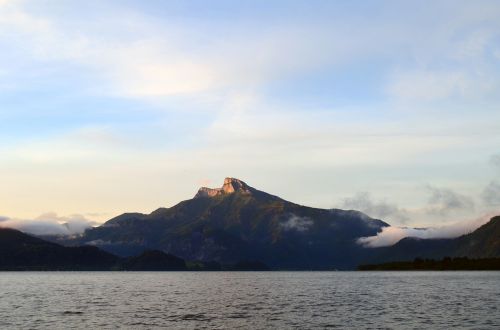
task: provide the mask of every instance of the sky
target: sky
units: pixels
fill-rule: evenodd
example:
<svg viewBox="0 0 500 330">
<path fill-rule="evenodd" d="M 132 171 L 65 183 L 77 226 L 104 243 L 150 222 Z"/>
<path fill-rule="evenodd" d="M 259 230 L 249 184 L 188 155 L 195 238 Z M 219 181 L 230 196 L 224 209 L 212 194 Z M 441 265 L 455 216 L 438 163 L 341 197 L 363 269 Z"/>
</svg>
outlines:
<svg viewBox="0 0 500 330">
<path fill-rule="evenodd" d="M 449 226 L 500 213 L 500 1 L 173 1 L 34 1 L 0 0 L 0 222 L 54 223 L 98 224 L 124 212 L 150 212 L 192 197 L 200 186 L 220 187 L 225 177 L 237 177 L 252 186 L 300 204 L 317 207 L 357 209 L 399 227 Z"/>
</svg>

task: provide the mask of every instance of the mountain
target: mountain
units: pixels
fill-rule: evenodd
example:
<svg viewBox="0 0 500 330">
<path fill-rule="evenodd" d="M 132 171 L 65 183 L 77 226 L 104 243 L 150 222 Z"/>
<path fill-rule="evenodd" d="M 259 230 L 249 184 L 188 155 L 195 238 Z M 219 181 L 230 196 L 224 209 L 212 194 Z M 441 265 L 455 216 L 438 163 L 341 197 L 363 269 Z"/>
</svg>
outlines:
<svg viewBox="0 0 500 330">
<path fill-rule="evenodd" d="M 33 237 L 13 229 L 0 228 L 0 270 L 105 270 L 110 268 L 110 266 L 118 262 L 119 258 L 109 253 L 92 246 L 76 247 L 65 247 Z"/>
<path fill-rule="evenodd" d="M 242 181 L 234 178 L 226 178 L 221 188 L 200 188 L 194 197 L 169 208 L 161 208 L 149 214 L 126 213 L 112 219 L 98 227 L 87 230 L 82 236 L 69 238 L 51 238 L 67 247 L 39 239 L 11 229 L 0 229 L 0 270 L 187 270 L 344 269 L 353 269 L 361 264 L 377 264 L 398 261 L 411 261 L 416 258 L 435 259 L 468 257 L 473 258 L 500 258 L 500 216 L 495 217 L 472 233 L 453 239 L 421 239 L 409 237 L 401 240 L 393 246 L 380 248 L 365 248 L 356 243 L 358 238 L 375 235 L 388 225 L 380 220 L 373 219 L 357 211 L 319 209 L 299 205 L 251 187 Z"/>
<path fill-rule="evenodd" d="M 97 246 L 109 252 L 124 256 L 130 256 L 146 250 L 158 250 L 178 256 L 186 260 L 213 261 L 223 264 L 235 264 L 247 260 L 263 263 L 274 269 L 350 269 L 356 267 L 361 259 L 366 257 L 371 251 L 356 244 L 356 238 L 375 235 L 384 227 L 389 225 L 384 222 L 370 218 L 361 212 L 313 208 L 299 205 L 251 187 L 244 182 L 234 178 L 226 178 L 221 188 L 200 188 L 194 197 L 169 208 L 160 208 L 150 214 L 130 213 L 123 214 L 106 222 L 101 226 L 87 230 L 82 236 L 64 243 L 75 245 L 83 244 Z"/>
<path fill-rule="evenodd" d="M 489 222 L 485 224 L 471 233 L 452 239 L 422 239 L 410 237 L 404 238 L 394 245 L 389 247 L 374 249 L 377 253 L 372 256 L 368 263 L 376 262 L 374 263 L 397 261 L 410 261 L 416 258 L 440 259 L 446 257 L 490 258 L 500 258 L 500 215 L 492 218 Z"/>
</svg>

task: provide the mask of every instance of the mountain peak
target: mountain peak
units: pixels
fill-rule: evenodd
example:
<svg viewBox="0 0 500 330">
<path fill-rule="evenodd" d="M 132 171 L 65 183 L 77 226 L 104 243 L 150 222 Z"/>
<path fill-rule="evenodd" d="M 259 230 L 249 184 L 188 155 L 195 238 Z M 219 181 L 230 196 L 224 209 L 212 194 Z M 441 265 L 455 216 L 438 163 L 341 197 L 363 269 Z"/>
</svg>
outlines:
<svg viewBox="0 0 500 330">
<path fill-rule="evenodd" d="M 221 195 L 225 195 L 230 194 L 236 192 L 240 192 L 246 194 L 250 194 L 251 192 L 250 187 L 244 182 L 238 179 L 228 177 L 224 179 L 223 187 L 219 188 L 213 188 L 201 187 L 195 196 L 195 198 L 204 197 L 213 197 Z"/>
</svg>

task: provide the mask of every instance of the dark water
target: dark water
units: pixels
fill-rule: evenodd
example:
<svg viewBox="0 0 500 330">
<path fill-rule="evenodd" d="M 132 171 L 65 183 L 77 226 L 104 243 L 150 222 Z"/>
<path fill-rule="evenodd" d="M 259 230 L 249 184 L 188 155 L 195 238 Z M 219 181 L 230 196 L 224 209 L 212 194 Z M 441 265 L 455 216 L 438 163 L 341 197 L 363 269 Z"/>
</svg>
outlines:
<svg viewBox="0 0 500 330">
<path fill-rule="evenodd" d="M 133 329 L 166 327 L 183 329 L 216 328 L 301 328 L 348 328 L 353 329 L 376 328 L 419 329 L 425 328 L 446 329 L 452 328 L 500 329 L 500 272 L 251 272 L 208 272 L 202 273 L 186 272 L 128 272 L 36 272 L 16 273 L 0 272 L 0 328 L 35 328 L 58 329 L 83 328 L 128 328 Z"/>
</svg>

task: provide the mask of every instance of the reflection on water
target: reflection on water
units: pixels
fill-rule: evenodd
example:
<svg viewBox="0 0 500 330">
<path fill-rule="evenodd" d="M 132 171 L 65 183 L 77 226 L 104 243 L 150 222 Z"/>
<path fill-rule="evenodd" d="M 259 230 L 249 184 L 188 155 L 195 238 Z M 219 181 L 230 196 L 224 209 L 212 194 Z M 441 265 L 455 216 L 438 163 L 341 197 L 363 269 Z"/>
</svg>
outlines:
<svg viewBox="0 0 500 330">
<path fill-rule="evenodd" d="M 5 272 L 0 274 L 0 328 L 48 328 L 52 329 L 85 328 L 148 328 L 164 327 L 184 329 L 217 328 L 321 328 L 328 327 L 351 328 L 394 328 L 403 329 L 442 328 L 498 329 L 500 325 L 500 272 L 197 272 Z"/>
</svg>

